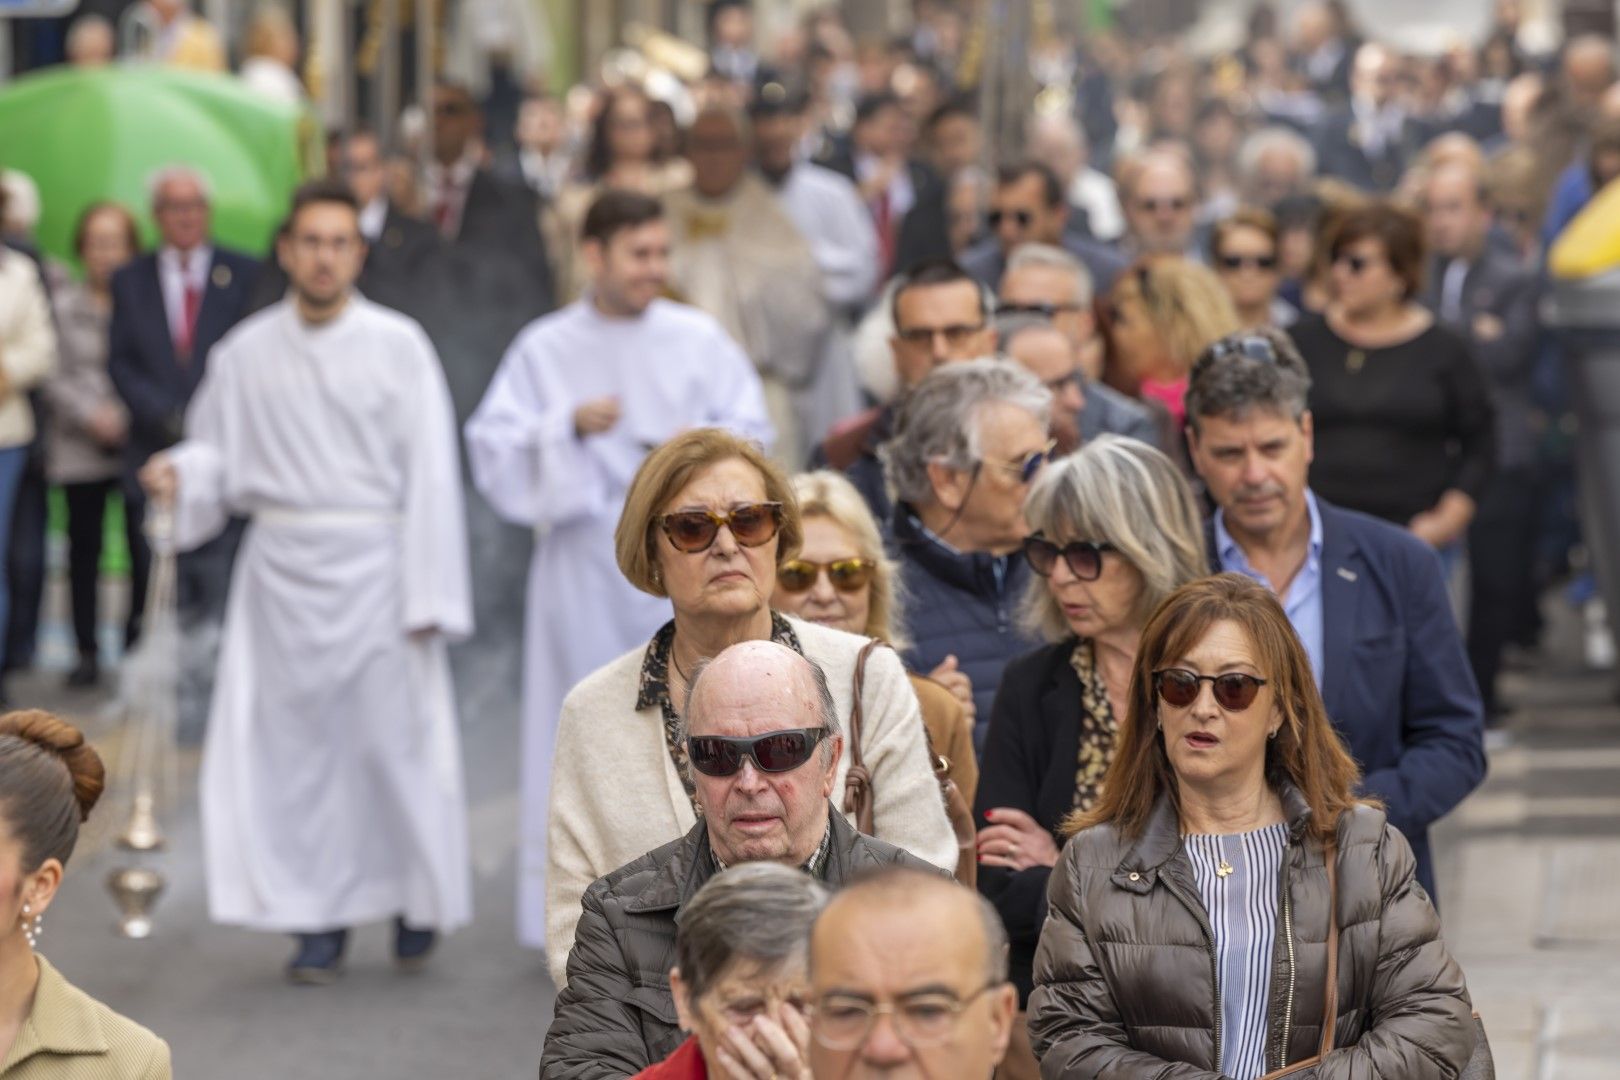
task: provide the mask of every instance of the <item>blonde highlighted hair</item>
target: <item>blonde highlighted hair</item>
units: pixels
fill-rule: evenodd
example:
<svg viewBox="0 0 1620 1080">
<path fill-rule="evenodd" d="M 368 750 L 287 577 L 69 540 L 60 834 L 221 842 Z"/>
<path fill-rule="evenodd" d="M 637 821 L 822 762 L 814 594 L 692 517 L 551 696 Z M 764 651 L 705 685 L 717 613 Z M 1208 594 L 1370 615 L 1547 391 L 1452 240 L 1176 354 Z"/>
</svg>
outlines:
<svg viewBox="0 0 1620 1080">
<path fill-rule="evenodd" d="M 798 553 L 803 537 L 799 510 L 792 486 L 778 465 L 767 458 L 758 444 L 720 428 L 697 428 L 680 433 L 653 450 L 643 461 L 631 483 L 615 533 L 615 550 L 618 566 L 625 577 L 636 589 L 657 597 L 668 597 L 658 568 L 658 522 L 669 502 L 703 470 L 725 461 L 739 460 L 754 468 L 762 476 L 766 501 L 782 503 L 781 525 L 775 541 L 777 567 Z"/>
<path fill-rule="evenodd" d="M 1114 291 L 1115 302 L 1128 297 L 1139 301 L 1162 341 L 1167 359 L 1173 364 L 1178 375 L 1185 375 L 1208 344 L 1242 328 L 1240 320 L 1229 294 L 1213 271 L 1178 256 L 1160 256 L 1144 259 L 1118 278 Z"/>
<path fill-rule="evenodd" d="M 1111 544 L 1142 576 L 1143 589 L 1130 618 L 1140 625 L 1172 591 L 1210 571 L 1201 520 L 1194 495 L 1179 469 L 1164 453 L 1138 440 L 1105 433 L 1086 443 L 1081 449 L 1043 469 L 1027 497 L 1023 513 L 1030 528 L 1060 545 L 1077 539 Z M 1045 578 L 1033 577 L 1022 604 L 1023 621 L 1028 629 L 1055 643 L 1073 634 Z"/>
<path fill-rule="evenodd" d="M 827 469 L 794 476 L 792 485 L 798 499 L 801 522 L 822 517 L 845 530 L 854 541 L 858 557 L 873 562 L 876 568 L 870 583 L 867 621 L 863 631 L 867 636 L 882 640 L 899 650 L 909 646 L 902 629 L 898 566 L 885 552 L 879 528 L 867 504 L 856 488 L 843 476 Z"/>
</svg>

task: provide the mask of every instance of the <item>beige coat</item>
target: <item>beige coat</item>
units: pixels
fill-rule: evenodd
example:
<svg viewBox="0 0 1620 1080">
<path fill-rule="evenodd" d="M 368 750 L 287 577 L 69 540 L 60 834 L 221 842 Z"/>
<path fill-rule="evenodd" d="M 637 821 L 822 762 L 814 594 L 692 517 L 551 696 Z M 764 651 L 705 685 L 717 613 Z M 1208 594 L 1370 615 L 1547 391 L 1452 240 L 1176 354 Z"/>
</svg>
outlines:
<svg viewBox="0 0 1620 1080">
<path fill-rule="evenodd" d="M 25 256 L 0 245 L 0 370 L 7 383 L 0 401 L 0 449 L 26 445 L 34 439 L 35 426 L 26 393 L 51 372 L 56 362 L 57 340 L 46 295 L 35 264 Z"/>
<path fill-rule="evenodd" d="M 152 1032 L 106 1007 L 70 984 L 43 956 L 38 957 L 39 980 L 31 1013 L 0 1065 L 0 1080 L 172 1080 L 169 1046 Z"/>
<path fill-rule="evenodd" d="M 53 293 L 59 341 L 59 365 L 42 387 L 52 415 L 46 436 L 46 466 L 49 479 L 56 484 L 95 482 L 119 477 L 122 465 L 122 453 L 99 443 L 85 428 L 86 421 L 106 404 L 124 410 L 107 372 L 110 310 L 99 310 L 88 288 L 73 282 Z"/>
<path fill-rule="evenodd" d="M 635 711 L 646 647 L 638 647 L 579 682 L 563 704 L 557 735 L 550 814 L 547 878 L 547 957 L 557 987 L 566 985 L 566 962 L 575 937 L 584 891 L 596 880 L 690 831 L 697 819 L 667 749 L 661 712 L 657 706 Z M 951 873 L 956 869 L 957 847 L 929 761 L 918 701 L 896 654 L 884 648 L 868 660 L 864 690 L 863 757 L 873 779 L 875 836 Z M 858 653 L 868 639 L 794 619 L 789 620 L 806 656 L 823 668 L 845 731 L 853 700 L 853 676 Z M 841 755 L 832 800 L 840 805 L 851 755 Z"/>
</svg>

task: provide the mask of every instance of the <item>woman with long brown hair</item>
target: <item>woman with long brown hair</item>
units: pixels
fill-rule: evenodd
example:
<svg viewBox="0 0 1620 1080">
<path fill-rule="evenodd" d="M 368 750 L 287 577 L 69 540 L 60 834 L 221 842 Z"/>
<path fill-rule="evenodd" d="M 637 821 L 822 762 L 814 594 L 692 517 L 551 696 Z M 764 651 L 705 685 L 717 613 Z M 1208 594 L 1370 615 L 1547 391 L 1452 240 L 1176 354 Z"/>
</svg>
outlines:
<svg viewBox="0 0 1620 1080">
<path fill-rule="evenodd" d="M 1146 625 L 1132 675 L 1127 714 L 1099 800 L 1068 823 L 1074 833 L 1054 871 L 1029 1010 L 1032 1041 L 1046 1076 L 1156 1075 L 1179 1064 L 1208 1072 L 1177 1074 L 1252 1080 L 1327 1050 L 1312 1076 L 1376 1075 L 1451 1080 L 1469 1060 L 1476 1036 L 1463 975 L 1440 939 L 1438 916 L 1415 877 L 1412 851 L 1377 806 L 1354 795 L 1359 772 L 1330 726 L 1303 647 L 1270 590 L 1238 574 L 1222 574 L 1183 586 L 1162 604 Z"/>
</svg>

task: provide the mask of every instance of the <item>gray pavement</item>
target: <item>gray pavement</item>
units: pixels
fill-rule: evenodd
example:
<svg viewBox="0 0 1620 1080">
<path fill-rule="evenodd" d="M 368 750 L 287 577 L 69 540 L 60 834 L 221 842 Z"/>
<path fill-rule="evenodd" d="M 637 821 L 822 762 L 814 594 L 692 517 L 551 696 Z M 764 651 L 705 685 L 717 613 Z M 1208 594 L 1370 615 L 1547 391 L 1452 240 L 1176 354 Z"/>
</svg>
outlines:
<svg viewBox="0 0 1620 1080">
<path fill-rule="evenodd" d="M 47 921 L 42 948 L 79 986 L 170 1039 L 180 1078 L 328 1080 L 533 1077 L 554 994 L 539 957 L 516 947 L 513 932 L 516 748 L 515 639 L 493 632 L 460 658 L 469 785 L 473 803 L 476 922 L 447 941 L 426 973 L 403 977 L 389 966 L 387 928 L 365 927 L 351 945 L 348 974 L 332 988 L 294 988 L 280 980 L 289 939 L 212 926 L 205 917 L 194 801 L 189 795 L 175 815 L 169 851 L 153 861 L 171 878 L 151 940 L 129 943 L 112 933 L 114 910 L 103 883 L 110 869 L 129 861 L 108 844 L 123 823 L 103 814 L 94 819 Z M 1445 933 L 1485 1017 L 1503 1080 L 1610 1080 L 1620 1074 L 1620 1033 L 1612 1019 L 1620 1010 L 1620 909 L 1620 711 L 1614 704 L 1615 677 L 1582 669 L 1577 624 L 1560 602 L 1550 599 L 1548 646 L 1536 669 L 1514 675 L 1506 697 L 1519 706 L 1510 722 L 1513 744 L 1492 754 L 1490 779 L 1436 834 Z M 56 672 L 20 680 L 12 689 L 18 702 L 48 704 L 78 717 L 106 746 L 117 749 L 117 725 L 100 710 L 105 697 L 64 694 Z"/>
</svg>

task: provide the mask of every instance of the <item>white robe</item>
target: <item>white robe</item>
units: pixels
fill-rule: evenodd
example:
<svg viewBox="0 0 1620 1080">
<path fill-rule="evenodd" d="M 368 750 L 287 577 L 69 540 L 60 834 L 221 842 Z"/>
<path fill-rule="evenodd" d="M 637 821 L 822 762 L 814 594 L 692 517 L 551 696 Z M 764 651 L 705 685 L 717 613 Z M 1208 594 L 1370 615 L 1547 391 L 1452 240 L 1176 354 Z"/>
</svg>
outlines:
<svg viewBox="0 0 1620 1080">
<path fill-rule="evenodd" d="M 470 582 L 453 412 L 439 361 L 417 323 L 356 296 L 332 323 L 310 329 L 286 300 L 244 321 L 210 354 L 208 371 L 188 412 L 185 441 L 172 451 L 179 473 L 175 541 L 185 550 L 213 536 L 234 512 L 253 519 L 234 568 L 200 779 L 209 913 L 218 922 L 274 931 L 321 931 L 403 915 L 411 926 L 451 931 L 472 914 L 466 807 L 446 642 L 472 633 Z"/>
<path fill-rule="evenodd" d="M 648 451 L 682 430 L 702 426 L 726 427 L 769 447 L 773 439 L 760 378 L 748 358 L 713 318 L 691 307 L 659 299 L 638 319 L 604 317 L 587 298 L 533 323 L 516 337 L 465 432 L 474 484 L 501 517 L 536 530 L 526 609 L 518 915 L 518 939 L 529 948 L 544 948 L 546 844 L 554 739 L 563 698 L 579 680 L 628 650 L 646 643 L 671 614 L 669 602 L 634 590 L 615 563 L 614 532 L 630 482 Z M 573 412 L 584 400 L 617 395 L 623 410 L 616 428 L 581 440 L 573 431 Z"/>
</svg>

